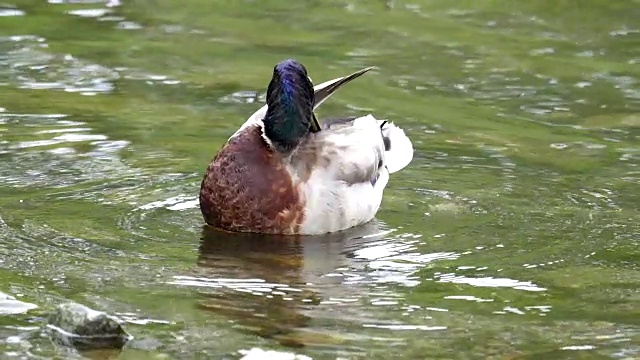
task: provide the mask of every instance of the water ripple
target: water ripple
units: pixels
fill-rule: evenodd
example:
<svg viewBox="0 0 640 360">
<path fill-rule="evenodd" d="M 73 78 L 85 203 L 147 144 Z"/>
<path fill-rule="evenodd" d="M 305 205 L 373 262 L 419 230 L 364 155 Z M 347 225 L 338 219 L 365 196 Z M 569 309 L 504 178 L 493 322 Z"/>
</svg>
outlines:
<svg viewBox="0 0 640 360">
<path fill-rule="evenodd" d="M 395 331 L 402 330 L 415 330 L 430 331 L 445 330 L 448 328 L 445 326 L 435 326 L 415 325 L 393 324 L 392 325 L 384 324 L 363 324 L 363 327 L 368 328 L 374 328 L 391 330 Z"/>
<path fill-rule="evenodd" d="M 452 273 L 450 274 L 437 274 L 434 279 L 442 283 L 448 283 L 465 284 L 480 287 L 495 287 L 493 288 L 506 287 L 518 290 L 537 292 L 548 290 L 528 281 L 522 281 L 506 278 L 482 277 L 469 277 L 458 275 Z"/>
<path fill-rule="evenodd" d="M 259 102 L 264 102 L 265 98 L 265 93 L 260 93 L 255 91 L 251 91 L 245 90 L 247 91 L 238 91 L 224 96 L 219 99 L 219 102 L 223 103 L 240 104 L 249 104 Z"/>
<path fill-rule="evenodd" d="M 30 303 L 25 302 L 18 300 L 14 297 L 4 293 L 0 291 L 0 315 L 12 315 L 25 313 L 29 311 L 38 307 L 37 305 Z"/>
<path fill-rule="evenodd" d="M 92 129 L 85 123 L 71 120 L 61 114 L 22 114 L 0 113 L 0 124 L 11 125 L 0 136 L 0 154 L 5 155 L 5 161 L 0 167 L 0 180 L 13 187 L 41 186 L 64 187 L 90 180 L 112 178 L 114 174 L 121 175 L 136 172 L 121 161 L 118 155 L 119 151 L 128 146 L 128 142 L 121 140 L 110 140 L 106 135 L 93 133 Z"/>
<path fill-rule="evenodd" d="M 114 87 L 113 82 L 119 78 L 118 73 L 106 67 L 96 64 L 86 62 L 76 58 L 70 54 L 53 54 L 44 50 L 48 47 L 44 38 L 27 35 L 0 38 L 0 45 L 8 42 L 12 49 L 8 51 L 5 57 L 0 63 L 0 74 L 6 74 L 10 83 L 20 88 L 29 89 L 57 89 L 69 92 L 77 92 L 84 95 L 94 95 L 98 93 L 108 93 L 113 91 Z"/>
<path fill-rule="evenodd" d="M 199 201 L 196 196 L 188 195 L 181 195 L 175 196 L 167 199 L 151 202 L 138 207 L 137 210 L 149 210 L 159 208 L 165 208 L 169 210 L 175 210 L 177 211 L 200 207 L 199 206 Z"/>
<path fill-rule="evenodd" d="M 27 13 L 19 9 L 15 8 L 3 7 L 5 6 L 4 5 L 0 5 L 1 6 L 3 6 L 0 10 L 0 18 L 3 17 L 23 16 Z"/>
<path fill-rule="evenodd" d="M 174 280 L 167 283 L 174 285 L 207 288 L 223 288 L 235 291 L 248 293 L 260 296 L 274 296 L 272 295 L 284 296 L 285 299 L 292 299 L 285 296 L 289 292 L 299 293 L 303 290 L 291 287 L 285 284 L 269 283 L 262 279 L 230 279 L 218 278 L 214 279 L 210 278 L 186 276 L 174 276 Z"/>
</svg>

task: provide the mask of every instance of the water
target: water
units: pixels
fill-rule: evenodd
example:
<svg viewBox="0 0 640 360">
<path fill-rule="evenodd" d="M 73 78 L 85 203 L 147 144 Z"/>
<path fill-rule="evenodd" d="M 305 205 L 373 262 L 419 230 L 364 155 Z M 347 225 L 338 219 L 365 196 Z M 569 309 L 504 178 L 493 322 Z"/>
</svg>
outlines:
<svg viewBox="0 0 640 360">
<path fill-rule="evenodd" d="M 3 358 L 237 358 L 253 348 L 305 355 L 318 359 L 446 358 L 451 359 L 640 359 L 640 97 L 640 1 L 545 2 L 349 1 L 312 2 L 242 1 L 36 1 L 22 0 L 0 7 L 0 313 L 0 352 Z M 373 114 L 397 121 L 414 141 L 416 152 L 412 165 L 392 178 L 376 221 L 344 233 L 292 242 L 267 237 L 222 235 L 205 229 L 195 200 L 203 171 L 217 149 L 261 103 L 274 64 L 292 56 L 303 62 L 316 83 L 374 64 L 379 69 L 349 85 L 322 107 L 319 116 Z M 56 347 L 38 330 L 49 309 L 67 299 L 119 315 L 135 338 L 122 352 L 73 353 Z"/>
</svg>

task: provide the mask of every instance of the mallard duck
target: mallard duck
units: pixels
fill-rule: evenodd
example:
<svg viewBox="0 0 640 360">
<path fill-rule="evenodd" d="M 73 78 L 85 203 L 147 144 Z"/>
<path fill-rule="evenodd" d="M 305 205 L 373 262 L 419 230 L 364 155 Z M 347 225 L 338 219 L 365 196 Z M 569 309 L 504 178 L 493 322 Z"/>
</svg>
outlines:
<svg viewBox="0 0 640 360">
<path fill-rule="evenodd" d="M 409 164 L 413 157 L 413 145 L 403 130 L 386 120 L 377 120 L 372 115 L 325 120 L 320 124 L 313 111 L 342 86 L 372 69 L 367 67 L 350 75 L 324 82 L 314 87 L 305 67 L 295 60 L 285 60 L 276 65 L 266 93 L 266 104 L 258 110 L 228 139 L 208 166 L 202 182 L 199 197 L 201 212 L 208 225 L 225 231 L 276 234 L 314 235 L 339 231 L 369 222 L 378 211 L 390 174 L 400 170 Z"/>
</svg>

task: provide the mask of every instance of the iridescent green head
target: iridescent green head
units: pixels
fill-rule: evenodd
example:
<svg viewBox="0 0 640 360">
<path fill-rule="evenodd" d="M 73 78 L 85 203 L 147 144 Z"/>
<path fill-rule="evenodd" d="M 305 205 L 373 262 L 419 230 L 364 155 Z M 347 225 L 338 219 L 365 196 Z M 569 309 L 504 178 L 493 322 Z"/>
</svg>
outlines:
<svg viewBox="0 0 640 360">
<path fill-rule="evenodd" d="M 273 76 L 267 91 L 267 101 L 268 109 L 264 121 L 264 133 L 278 151 L 289 152 L 297 146 L 303 137 L 309 133 L 310 127 L 314 121 L 313 109 L 314 105 L 314 89 L 304 66 L 295 60 L 286 60 L 279 63 L 274 67 Z"/>
</svg>

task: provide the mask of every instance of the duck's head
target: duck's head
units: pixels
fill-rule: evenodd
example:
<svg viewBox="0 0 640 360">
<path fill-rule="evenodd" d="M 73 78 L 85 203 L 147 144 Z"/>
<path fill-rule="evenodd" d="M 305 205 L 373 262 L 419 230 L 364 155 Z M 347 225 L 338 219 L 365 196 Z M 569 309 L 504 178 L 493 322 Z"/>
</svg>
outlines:
<svg viewBox="0 0 640 360">
<path fill-rule="evenodd" d="M 266 100 L 268 107 L 264 120 L 264 134 L 279 152 L 290 152 L 298 145 L 304 136 L 308 134 L 314 118 L 313 111 L 315 101 L 313 85 L 309 78 L 305 66 L 294 60 L 285 60 L 274 66 L 273 75 L 268 87 Z"/>
</svg>

